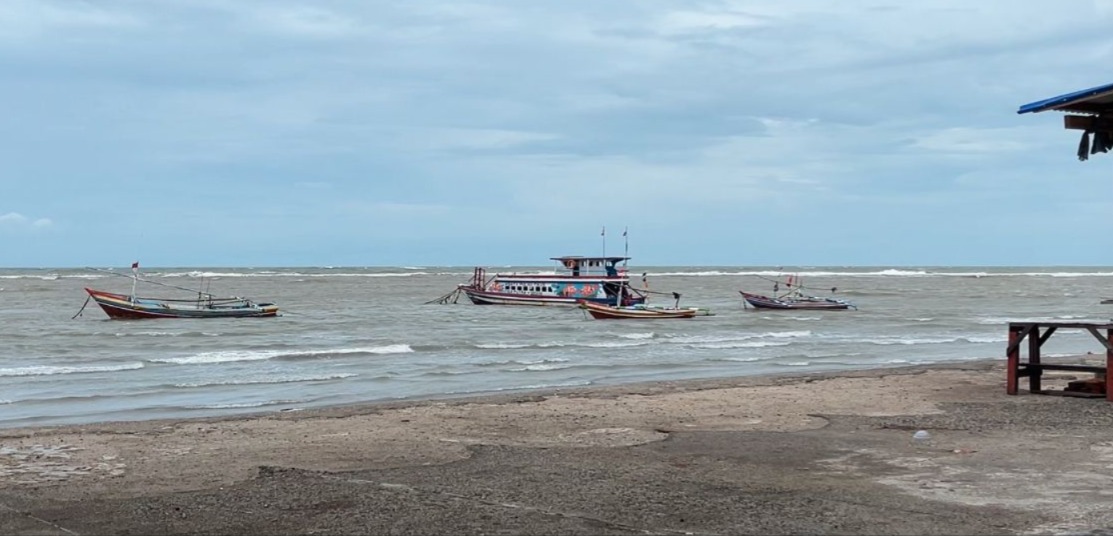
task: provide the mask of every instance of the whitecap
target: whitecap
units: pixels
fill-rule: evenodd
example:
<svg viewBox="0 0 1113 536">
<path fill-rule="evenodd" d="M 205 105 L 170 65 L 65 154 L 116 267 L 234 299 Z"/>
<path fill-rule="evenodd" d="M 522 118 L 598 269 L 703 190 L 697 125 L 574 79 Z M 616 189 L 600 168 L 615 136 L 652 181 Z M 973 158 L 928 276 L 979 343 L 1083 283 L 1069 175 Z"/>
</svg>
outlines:
<svg viewBox="0 0 1113 536">
<path fill-rule="evenodd" d="M 55 366 L 47 365 L 23 367 L 5 368 L 0 368 L 0 377 L 9 376 L 33 376 L 63 374 L 75 374 L 105 372 L 111 372 L 140 369 L 144 367 L 143 363 L 126 363 L 128 364 L 110 365 L 70 366 Z"/>
</svg>

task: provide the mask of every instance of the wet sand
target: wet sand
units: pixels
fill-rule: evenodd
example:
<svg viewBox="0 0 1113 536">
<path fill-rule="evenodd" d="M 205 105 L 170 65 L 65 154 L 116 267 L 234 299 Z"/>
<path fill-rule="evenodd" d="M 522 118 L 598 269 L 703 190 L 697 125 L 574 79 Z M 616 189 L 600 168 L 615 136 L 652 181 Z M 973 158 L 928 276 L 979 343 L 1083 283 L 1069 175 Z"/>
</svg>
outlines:
<svg viewBox="0 0 1113 536">
<path fill-rule="evenodd" d="M 1098 534 L 1113 524 L 1113 403 L 1095 399 L 1005 393 L 1003 361 L 841 373 L 656 383 L 440 400 L 410 401 L 237 417 L 0 430 L 0 534 L 887 534 Z M 1087 374 L 1046 373 L 1044 385 L 1059 388 Z M 912 443 L 917 429 L 931 433 L 929 444 Z"/>
</svg>

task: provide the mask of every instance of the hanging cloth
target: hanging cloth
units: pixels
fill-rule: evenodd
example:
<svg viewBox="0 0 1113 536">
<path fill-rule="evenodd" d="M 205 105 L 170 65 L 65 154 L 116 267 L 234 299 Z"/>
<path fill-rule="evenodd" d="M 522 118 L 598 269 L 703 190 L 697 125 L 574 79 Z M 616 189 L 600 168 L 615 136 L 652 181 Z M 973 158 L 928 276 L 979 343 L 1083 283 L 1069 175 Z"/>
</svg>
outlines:
<svg viewBox="0 0 1113 536">
<path fill-rule="evenodd" d="M 1085 161 L 1088 159 L 1090 152 L 1090 131 L 1088 130 L 1083 132 L 1078 148 L 1077 154 L 1079 161 Z"/>
</svg>

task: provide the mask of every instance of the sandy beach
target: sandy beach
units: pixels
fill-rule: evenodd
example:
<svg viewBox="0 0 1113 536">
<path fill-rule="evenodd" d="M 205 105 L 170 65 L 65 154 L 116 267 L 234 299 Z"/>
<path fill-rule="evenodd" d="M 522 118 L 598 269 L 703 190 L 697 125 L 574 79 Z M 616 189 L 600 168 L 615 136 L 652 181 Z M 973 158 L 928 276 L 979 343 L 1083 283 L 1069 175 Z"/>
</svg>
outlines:
<svg viewBox="0 0 1113 536">
<path fill-rule="evenodd" d="M 0 430 L 0 534 L 1036 534 L 1097 534 L 1113 526 L 1113 406 L 1101 399 L 1005 394 L 1003 361 L 841 373 L 657 383 L 442 400 L 410 401 L 232 418 L 115 423 L 81 426 Z M 1048 373 L 1044 385 L 1063 387 L 1075 374 Z M 911 441 L 917 429 L 932 434 L 926 445 Z"/>
</svg>

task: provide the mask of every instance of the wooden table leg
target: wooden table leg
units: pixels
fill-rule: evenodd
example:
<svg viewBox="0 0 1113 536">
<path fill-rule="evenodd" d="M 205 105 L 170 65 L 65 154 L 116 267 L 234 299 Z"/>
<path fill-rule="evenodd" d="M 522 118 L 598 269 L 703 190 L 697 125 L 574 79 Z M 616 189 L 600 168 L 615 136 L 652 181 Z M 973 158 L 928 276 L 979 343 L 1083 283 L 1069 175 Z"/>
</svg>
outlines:
<svg viewBox="0 0 1113 536">
<path fill-rule="evenodd" d="M 1042 388 L 1041 382 L 1042 378 L 1042 370 L 1039 366 L 1041 362 L 1040 353 L 1041 339 L 1038 325 L 1029 334 L 1029 339 L 1028 344 L 1029 348 L 1028 355 L 1029 392 L 1033 393 L 1037 393 L 1041 392 Z"/>
<path fill-rule="evenodd" d="M 1019 354 L 1020 330 L 1010 326 L 1008 336 L 1007 371 L 1006 391 L 1008 395 L 1016 395 L 1018 392 L 1018 382 Z"/>
<path fill-rule="evenodd" d="M 1107 345 L 1105 370 L 1104 377 L 1106 397 L 1107 401 L 1113 402 L 1113 389 L 1110 389 L 1109 378 L 1110 371 L 1113 371 L 1113 350 L 1109 350 L 1110 346 Z M 1106 340 L 1113 345 L 1113 329 L 1106 329 Z"/>
</svg>

